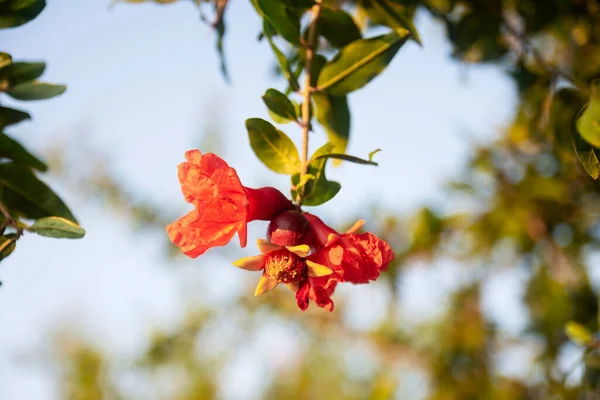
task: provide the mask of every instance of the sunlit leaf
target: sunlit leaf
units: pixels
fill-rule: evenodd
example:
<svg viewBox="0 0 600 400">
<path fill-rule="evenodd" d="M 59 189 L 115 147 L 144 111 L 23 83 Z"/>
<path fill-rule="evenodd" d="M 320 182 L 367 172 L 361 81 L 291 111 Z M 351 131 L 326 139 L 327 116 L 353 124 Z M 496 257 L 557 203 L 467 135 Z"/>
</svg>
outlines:
<svg viewBox="0 0 600 400">
<path fill-rule="evenodd" d="M 56 238 L 63 238 L 74 239 L 83 238 L 85 235 L 85 230 L 75 223 L 66 219 L 58 217 L 47 217 L 38 220 L 28 228 L 28 231 L 36 233 L 42 236 Z"/>
<path fill-rule="evenodd" d="M 572 341 L 581 346 L 587 346 L 592 343 L 593 338 L 593 334 L 584 326 L 578 323 L 573 321 L 569 321 L 565 327 L 565 333 Z"/>
<path fill-rule="evenodd" d="M 381 149 L 376 149 L 370 152 L 368 157 L 369 161 L 372 161 L 373 158 L 375 154 L 376 154 L 381 151 L 383 150 Z"/>
<path fill-rule="evenodd" d="M 327 154 L 323 154 L 313 160 L 317 160 L 326 158 L 330 158 L 338 160 L 342 160 L 360 164 L 377 166 L 378 164 L 375 162 L 368 160 L 363 159 L 350 155 L 346 154 L 331 153 Z"/>
<path fill-rule="evenodd" d="M 360 3 L 366 12 L 371 22 L 376 25 L 384 25 L 394 29 L 399 28 L 403 28 L 408 30 L 415 41 L 419 44 L 421 44 L 421 40 L 417 30 L 413 22 L 408 8 L 404 5 L 392 0 L 361 0 Z"/>
<path fill-rule="evenodd" d="M 335 197 L 341 188 L 341 186 L 338 182 L 326 180 L 325 171 L 327 162 L 327 158 L 320 158 L 320 156 L 330 153 L 333 146 L 331 143 L 327 143 L 315 151 L 311 157 L 310 163 L 308 167 L 308 173 L 314 176 L 314 179 L 309 179 L 304 185 L 300 185 L 300 174 L 298 173 L 292 176 L 292 185 L 296 187 L 304 188 L 304 195 L 303 204 L 306 206 L 317 206 L 325 203 Z M 296 198 L 298 190 L 292 190 L 292 197 Z"/>
<path fill-rule="evenodd" d="M 0 236 L 0 261 L 8 257 L 16 248 L 16 244 L 17 234 L 12 233 L 6 235 Z"/>
<path fill-rule="evenodd" d="M 596 80 L 592 86 L 592 88 L 589 105 L 583 110 L 579 118 L 577 119 L 576 124 L 577 129 L 582 138 L 593 146 L 600 148 L 600 80 Z"/>
<path fill-rule="evenodd" d="M 589 144 L 589 143 L 582 139 L 578 132 L 577 133 L 574 129 L 571 136 L 576 155 L 586 171 L 593 179 L 597 179 L 600 174 L 600 160 L 599 162 L 600 151 Z"/>
<path fill-rule="evenodd" d="M 77 223 L 75 218 L 71 212 L 61 199 L 44 183 L 38 179 L 30 169 L 13 163 L 0 163 L 0 184 L 13 191 L 48 214 L 43 216 L 59 216 Z M 1 197 L 4 199 L 4 192 Z"/>
<path fill-rule="evenodd" d="M 300 31 L 300 22 L 297 13 L 288 8 L 281 0 L 255 0 L 257 7 L 264 18 L 264 19 L 268 21 L 278 34 L 292 44 L 299 45 Z"/>
<path fill-rule="evenodd" d="M 5 158 L 11 160 L 16 164 L 25 166 L 37 169 L 41 171 L 47 171 L 47 165 L 31 154 L 19 143 L 4 133 L 0 133 L 0 159 Z"/>
<path fill-rule="evenodd" d="M 11 63 L 12 62 L 12 58 L 10 55 L 10 54 L 4 52 L 0 52 L 0 68 L 1 68 Z"/>
<path fill-rule="evenodd" d="M 6 92 L 7 94 L 15 99 L 25 101 L 50 99 L 59 95 L 65 92 L 67 87 L 64 85 L 60 85 L 41 82 L 25 82 L 27 83 L 22 83 L 12 88 Z"/>
<path fill-rule="evenodd" d="M 399 28 L 388 34 L 371 38 L 354 41 L 340 50 L 322 69 L 317 82 L 318 90 L 325 91 L 330 95 L 341 96 L 361 88 L 371 81 L 385 69 L 399 49 L 406 41 L 409 36 L 409 31 Z"/>
<path fill-rule="evenodd" d="M 299 172 L 300 168 L 300 161 L 297 149 L 293 142 L 287 135 L 280 131 L 268 122 L 259 118 L 251 118 L 246 120 L 246 128 L 247 128 L 251 146 L 258 158 L 269 168 L 275 172 L 290 175 Z"/>
</svg>

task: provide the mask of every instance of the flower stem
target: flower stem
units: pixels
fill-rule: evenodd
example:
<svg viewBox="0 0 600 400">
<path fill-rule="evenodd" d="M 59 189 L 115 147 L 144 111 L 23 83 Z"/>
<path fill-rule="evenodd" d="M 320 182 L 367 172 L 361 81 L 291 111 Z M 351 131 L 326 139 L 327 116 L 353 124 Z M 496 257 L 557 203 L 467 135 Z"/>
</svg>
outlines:
<svg viewBox="0 0 600 400">
<path fill-rule="evenodd" d="M 312 78 L 311 74 L 313 58 L 317 48 L 317 22 L 320 16 L 322 7 L 322 0 L 316 0 L 314 5 L 311 10 L 312 16 L 312 21 L 309 29 L 307 41 L 305 44 L 306 49 L 305 64 L 305 81 L 302 94 L 303 98 L 302 107 L 302 144 L 300 181 L 302 181 L 303 176 L 307 174 L 308 168 L 308 151 L 309 133 L 311 129 L 310 102 L 310 97 L 313 90 L 311 83 Z M 298 208 L 302 205 L 304 194 L 304 189 L 302 189 L 302 194 L 298 196 Z"/>
</svg>

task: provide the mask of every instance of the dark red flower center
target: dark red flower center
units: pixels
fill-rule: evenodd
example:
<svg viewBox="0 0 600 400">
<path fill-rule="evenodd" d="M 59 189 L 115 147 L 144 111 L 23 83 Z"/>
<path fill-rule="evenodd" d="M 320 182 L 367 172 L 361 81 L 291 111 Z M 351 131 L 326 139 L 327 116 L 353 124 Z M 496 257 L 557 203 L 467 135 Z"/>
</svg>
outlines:
<svg viewBox="0 0 600 400">
<path fill-rule="evenodd" d="M 310 225 L 302 213 L 294 210 L 291 210 L 280 213 L 271 220 L 267 230 L 267 239 L 273 243 L 282 246 L 292 246 L 307 242 L 304 240 L 310 229 Z"/>
<path fill-rule="evenodd" d="M 280 283 L 289 283 L 302 277 L 306 272 L 306 267 L 304 261 L 295 254 L 286 249 L 282 249 L 266 254 L 265 271 L 268 276 Z"/>
</svg>

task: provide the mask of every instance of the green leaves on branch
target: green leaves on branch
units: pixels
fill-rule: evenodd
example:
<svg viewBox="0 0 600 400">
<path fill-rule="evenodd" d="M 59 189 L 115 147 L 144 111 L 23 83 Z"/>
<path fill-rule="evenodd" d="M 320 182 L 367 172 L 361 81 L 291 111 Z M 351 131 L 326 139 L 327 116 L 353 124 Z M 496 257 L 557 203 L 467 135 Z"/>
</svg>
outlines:
<svg viewBox="0 0 600 400">
<path fill-rule="evenodd" d="M 20 26 L 34 19 L 44 9 L 46 4 L 45 0 L 0 0 L 0 28 L 8 28 Z"/>
<path fill-rule="evenodd" d="M 270 169 L 278 173 L 291 175 L 299 172 L 301 167 L 298 151 L 292 140 L 284 133 L 278 130 L 271 123 L 259 118 L 251 118 L 246 120 L 246 127 L 248 131 L 251 147 L 259 159 Z"/>
<path fill-rule="evenodd" d="M 331 96 L 342 96 L 359 89 L 367 84 L 384 70 L 397 52 L 409 37 L 409 30 L 398 28 L 390 33 L 372 38 L 354 41 L 342 49 L 328 62 L 324 65 L 319 75 L 317 83 L 317 90 L 324 91 Z"/>
<path fill-rule="evenodd" d="M 327 143 L 316 151 L 312 156 L 308 168 L 308 174 L 312 176 L 308 178 L 303 177 L 302 182 L 300 179 L 300 173 L 292 175 L 292 182 L 293 188 L 291 193 L 293 198 L 297 198 L 298 193 L 302 193 L 303 200 L 303 204 L 307 206 L 317 206 L 325 203 L 335 197 L 341 188 L 341 186 L 338 182 L 326 180 L 325 171 L 327 158 L 322 156 L 330 153 L 333 146 L 331 143 Z"/>
<path fill-rule="evenodd" d="M 565 333 L 569 338 L 571 340 L 578 345 L 583 346 L 588 346 L 592 344 L 594 340 L 593 334 L 584 326 L 578 323 L 573 321 L 569 321 L 565 327 Z"/>
<path fill-rule="evenodd" d="M 4 158 L 12 160 L 15 164 L 36 169 L 40 171 L 47 171 L 47 165 L 31 154 L 19 143 L 4 133 L 0 133 L 0 160 Z"/>
<path fill-rule="evenodd" d="M 74 222 L 77 222 L 74 216 L 58 195 L 55 194 L 46 184 L 39 180 L 29 168 L 12 163 L 0 163 L 0 186 L 3 186 L 2 196 L 0 199 L 11 211 L 15 211 L 25 218 L 36 219 L 48 216 L 58 216 Z"/>
<path fill-rule="evenodd" d="M 361 159 L 361 158 L 346 154 L 332 153 L 327 153 L 329 154 L 324 154 L 312 159 L 317 160 L 330 158 L 334 159 L 347 161 L 359 164 L 370 165 L 378 166 L 378 163 L 374 162 L 370 160 Z"/>
<path fill-rule="evenodd" d="M 578 132 L 573 131 L 571 137 L 577 157 L 588 174 L 594 179 L 598 179 L 600 172 L 600 151 L 592 146 L 582 138 Z"/>
<path fill-rule="evenodd" d="M 60 238 L 77 239 L 85 237 L 85 230 L 75 223 L 66 219 L 58 217 L 46 217 L 38 220 L 26 230 L 33 232 L 41 236 L 56 238 Z"/>
<path fill-rule="evenodd" d="M 290 122 L 297 121 L 298 115 L 298 111 L 295 105 L 290 101 L 286 95 L 274 89 L 268 89 L 262 97 L 263 101 L 267 107 L 271 116 L 276 122 L 284 124 Z"/>
<path fill-rule="evenodd" d="M 0 92 L 4 92 L 15 99 L 24 101 L 49 99 L 57 96 L 65 92 L 67 86 L 34 81 L 42 75 L 47 65 L 42 62 L 12 62 L 12 58 L 6 53 L 2 53 L 0 59 Z M 0 127 L 29 118 L 28 114 L 15 110 L 2 108 L 0 114 Z M 6 119 L 10 123 L 4 123 Z"/>
<path fill-rule="evenodd" d="M 46 67 L 46 64 L 42 62 L 31 63 L 27 62 L 15 62 L 0 68 L 0 81 L 7 82 L 9 86 L 13 86 L 36 79 L 42 75 Z"/>
<path fill-rule="evenodd" d="M 275 56 L 277 60 L 282 73 L 288 82 L 291 91 L 295 91 L 299 90 L 299 86 L 296 75 L 294 73 L 291 68 L 290 62 L 287 58 L 275 44 L 272 38 L 275 33 L 276 33 L 274 29 L 267 20 L 263 20 L 263 33 L 267 39 Z"/>
<path fill-rule="evenodd" d="M 27 120 L 32 118 L 28 113 L 18 110 L 6 107 L 0 107 L 0 129 L 10 125 L 18 123 Z"/>
</svg>

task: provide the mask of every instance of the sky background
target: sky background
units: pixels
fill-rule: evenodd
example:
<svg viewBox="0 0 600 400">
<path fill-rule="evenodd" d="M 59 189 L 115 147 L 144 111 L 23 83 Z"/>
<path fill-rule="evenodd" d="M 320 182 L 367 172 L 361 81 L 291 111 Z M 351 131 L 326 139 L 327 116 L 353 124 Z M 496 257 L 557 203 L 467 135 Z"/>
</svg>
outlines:
<svg viewBox="0 0 600 400">
<path fill-rule="evenodd" d="M 17 61 L 47 61 L 45 81 L 68 84 L 67 92 L 55 100 L 18 104 L 33 115 L 33 120 L 6 130 L 38 154 L 61 145 L 65 153 L 76 156 L 82 145 L 109 160 L 110 172 L 140 196 L 184 214 L 189 210 L 181 195 L 175 171 L 186 150 L 200 146 L 207 127 L 215 126 L 222 146 L 221 156 L 236 169 L 245 186 L 273 185 L 287 194 L 288 178 L 269 172 L 251 152 L 243 122 L 250 117 L 268 118 L 261 96 L 268 87 L 284 89 L 283 82 L 271 76 L 273 58 L 266 43 L 256 41 L 261 23 L 247 1 L 232 0 L 227 15 L 226 55 L 233 84 L 227 85 L 220 75 L 212 31 L 200 21 L 196 7 L 184 1 L 168 6 L 117 4 L 109 10 L 107 0 L 70 1 L 52 0 L 36 20 L 19 28 L 0 31 L 0 44 Z M 22 361 L 46 346 L 54 329 L 64 323 L 72 324 L 114 354 L 134 354 L 147 342 L 148 328 L 169 324 L 181 318 L 189 301 L 227 303 L 230 291 L 252 291 L 258 278 L 229 266 L 234 258 L 211 255 L 202 260 L 164 261 L 163 234 L 132 232 L 128 224 L 99 202 L 91 202 L 50 175 L 45 177 L 68 203 L 88 235 L 81 241 L 57 241 L 28 235 L 18 242 L 18 249 L 0 268 L 0 399 L 58 399 L 51 369 Z M 459 173 L 474 141 L 490 140 L 512 114 L 516 98 L 515 89 L 499 67 L 468 67 L 452 60 L 442 27 L 422 12 L 416 16 L 424 47 L 408 41 L 384 73 L 349 98 L 353 120 L 348 153 L 362 157 L 378 147 L 378 169 L 346 163 L 327 172 L 329 177 L 342 183 L 342 190 L 334 200 L 314 212 L 331 223 L 342 223 L 374 204 L 393 211 L 406 212 L 425 203 L 444 206 L 443 181 Z M 440 297 L 435 293 L 460 281 L 451 265 L 443 264 L 426 270 L 415 265 L 403 278 L 403 307 L 408 319 L 434 310 Z M 487 284 L 488 307 L 499 312 L 519 307 L 515 302 L 518 276 L 501 273 Z M 346 316 L 355 327 L 377 322 L 377 304 L 387 300 L 371 296 L 377 291 L 366 285 L 347 288 L 356 300 L 356 312 Z M 507 330 L 522 330 L 523 317 L 513 310 L 502 317 Z M 311 150 L 325 143 L 325 135 L 319 129 L 311 138 Z M 236 239 L 230 249 L 237 257 L 257 253 L 251 243 L 244 251 L 234 250 Z M 76 160 L 83 170 L 94 169 L 85 153 Z M 231 374 L 239 377 L 249 355 L 242 353 L 239 372 L 233 367 Z M 300 136 L 298 128 L 286 126 L 284 130 L 296 141 Z M 248 394 L 232 391 L 222 396 L 239 399 Z M 266 228 L 259 224 L 251 229 L 255 238 Z M 18 105 L 3 97 L 2 104 Z"/>
</svg>

